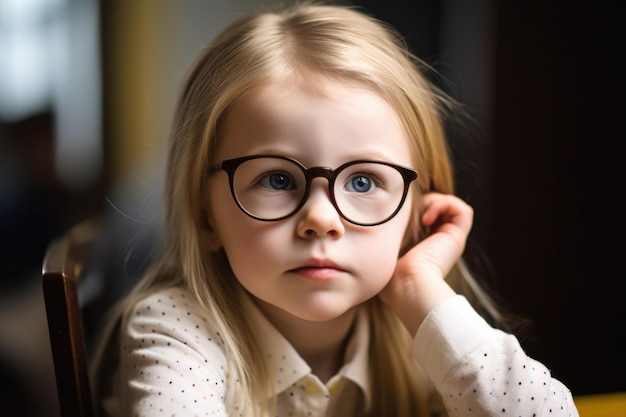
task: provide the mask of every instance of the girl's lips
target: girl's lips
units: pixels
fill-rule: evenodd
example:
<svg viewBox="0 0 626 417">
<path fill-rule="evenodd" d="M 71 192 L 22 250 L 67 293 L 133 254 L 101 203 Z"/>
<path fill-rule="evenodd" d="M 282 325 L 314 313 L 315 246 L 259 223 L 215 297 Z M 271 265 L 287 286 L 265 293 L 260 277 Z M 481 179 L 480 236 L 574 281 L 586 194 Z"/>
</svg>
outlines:
<svg viewBox="0 0 626 417">
<path fill-rule="evenodd" d="M 310 279 L 323 281 L 324 280 L 329 280 L 338 276 L 346 272 L 345 270 L 333 262 L 326 260 L 310 260 L 303 265 L 288 271 L 303 276 Z"/>
<path fill-rule="evenodd" d="M 305 266 L 307 267 L 302 267 L 291 270 L 290 272 L 303 276 L 310 279 L 315 280 L 323 281 L 332 279 L 336 277 L 340 274 L 344 273 L 343 270 L 332 267 L 323 267 Z"/>
</svg>

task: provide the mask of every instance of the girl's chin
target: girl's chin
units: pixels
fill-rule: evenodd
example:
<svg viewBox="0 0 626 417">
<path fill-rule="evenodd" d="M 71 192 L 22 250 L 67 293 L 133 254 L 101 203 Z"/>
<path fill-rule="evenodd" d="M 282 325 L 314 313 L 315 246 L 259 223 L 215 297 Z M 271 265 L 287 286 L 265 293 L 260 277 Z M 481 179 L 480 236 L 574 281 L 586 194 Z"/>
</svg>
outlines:
<svg viewBox="0 0 626 417">
<path fill-rule="evenodd" d="M 355 308 L 359 306 L 362 303 L 353 304 L 351 303 L 340 306 L 335 303 L 332 305 L 321 305 L 317 305 L 313 304 L 308 306 L 300 305 L 294 308 L 284 307 L 286 308 L 280 308 L 283 312 L 300 320 L 311 322 L 329 322 L 343 318 L 348 314 L 352 314 Z"/>
</svg>

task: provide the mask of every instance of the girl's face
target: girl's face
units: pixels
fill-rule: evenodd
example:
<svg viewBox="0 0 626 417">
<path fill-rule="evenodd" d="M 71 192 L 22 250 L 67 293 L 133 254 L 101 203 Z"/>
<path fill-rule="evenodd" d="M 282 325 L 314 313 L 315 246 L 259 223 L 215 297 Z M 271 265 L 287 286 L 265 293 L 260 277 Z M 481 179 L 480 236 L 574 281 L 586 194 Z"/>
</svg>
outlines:
<svg viewBox="0 0 626 417">
<path fill-rule="evenodd" d="M 219 170 L 211 176 L 207 204 L 212 230 L 207 237 L 213 247 L 222 244 L 236 278 L 255 298 L 260 308 L 270 315 L 283 314 L 313 321 L 325 321 L 337 318 L 380 292 L 388 282 L 394 270 L 401 242 L 411 215 L 411 192 L 398 214 L 387 222 L 374 226 L 358 226 L 343 219 L 330 200 L 328 179 L 321 177 L 312 179 L 310 194 L 301 209 L 289 217 L 276 221 L 262 221 L 252 218 L 239 209 L 230 191 L 228 173 Z M 380 96 L 367 90 L 325 81 L 323 92 L 292 85 L 266 87 L 249 95 L 229 110 L 221 126 L 215 160 L 219 162 L 238 157 L 263 154 L 287 156 L 297 160 L 306 168 L 323 167 L 334 169 L 347 162 L 359 159 L 389 162 L 408 167 L 412 165 L 406 136 L 396 113 Z M 280 175 L 257 179 L 272 190 L 292 186 Z M 363 183 L 349 182 L 350 186 L 363 187 Z"/>
</svg>

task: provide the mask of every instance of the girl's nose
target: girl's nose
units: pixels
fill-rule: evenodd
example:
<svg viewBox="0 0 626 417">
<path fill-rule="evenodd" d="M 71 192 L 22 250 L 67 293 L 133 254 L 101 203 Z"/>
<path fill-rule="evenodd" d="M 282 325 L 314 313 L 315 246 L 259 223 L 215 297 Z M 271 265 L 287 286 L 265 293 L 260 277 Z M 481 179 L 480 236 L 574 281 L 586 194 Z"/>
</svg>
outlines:
<svg viewBox="0 0 626 417">
<path fill-rule="evenodd" d="M 298 235 L 304 238 L 319 237 L 330 237 L 336 240 L 345 233 L 344 221 L 332 203 L 330 198 L 327 181 L 322 178 L 317 178 L 312 182 L 310 193 L 307 200 L 297 215 L 298 219 L 297 231 Z"/>
</svg>

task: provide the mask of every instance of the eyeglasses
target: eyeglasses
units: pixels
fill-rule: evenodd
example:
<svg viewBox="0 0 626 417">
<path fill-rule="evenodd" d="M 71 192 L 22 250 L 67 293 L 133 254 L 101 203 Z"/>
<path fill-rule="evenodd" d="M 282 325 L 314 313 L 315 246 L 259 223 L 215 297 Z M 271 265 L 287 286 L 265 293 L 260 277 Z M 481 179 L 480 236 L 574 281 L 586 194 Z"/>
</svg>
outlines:
<svg viewBox="0 0 626 417">
<path fill-rule="evenodd" d="M 231 193 L 238 207 L 249 216 L 260 221 L 278 221 L 291 216 L 303 207 L 309 195 L 313 178 L 324 177 L 328 180 L 330 201 L 341 217 L 353 224 L 364 226 L 374 226 L 388 221 L 398 213 L 406 199 L 411 182 L 417 178 L 417 172 L 411 169 L 383 161 L 357 160 L 345 163 L 334 170 L 322 167 L 306 168 L 296 160 L 285 156 L 265 155 L 254 155 L 225 160 L 211 168 L 212 173 L 222 170 L 228 174 Z"/>
</svg>

